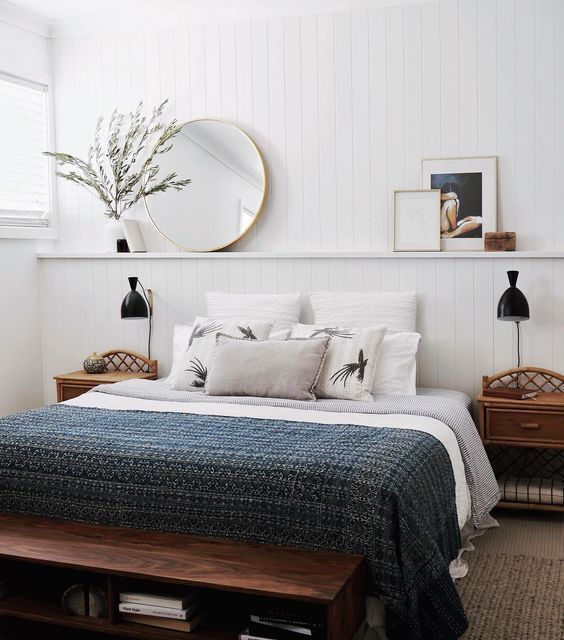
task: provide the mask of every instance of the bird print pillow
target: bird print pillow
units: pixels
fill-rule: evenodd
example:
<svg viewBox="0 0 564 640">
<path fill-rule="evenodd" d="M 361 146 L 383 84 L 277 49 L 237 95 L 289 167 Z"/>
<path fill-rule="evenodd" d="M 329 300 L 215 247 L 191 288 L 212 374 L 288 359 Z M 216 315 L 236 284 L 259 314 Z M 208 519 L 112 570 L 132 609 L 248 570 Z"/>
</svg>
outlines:
<svg viewBox="0 0 564 640">
<path fill-rule="evenodd" d="M 325 360 L 313 393 L 319 398 L 333 398 L 366 401 L 372 401 L 371 389 L 376 372 L 376 367 L 383 339 L 387 328 L 383 326 L 376 326 L 364 328 L 330 327 L 312 325 L 296 324 L 292 331 L 292 338 L 309 338 L 326 336 L 330 337 Z"/>
<path fill-rule="evenodd" d="M 201 317 L 197 317 L 194 322 L 193 329 L 188 342 L 182 364 L 179 368 L 171 385 L 171 389 L 187 391 L 203 391 L 216 348 L 216 334 L 220 332 L 227 335 L 248 340 L 263 340 L 268 339 L 272 326 L 272 322 L 247 320 L 223 320 Z"/>
</svg>

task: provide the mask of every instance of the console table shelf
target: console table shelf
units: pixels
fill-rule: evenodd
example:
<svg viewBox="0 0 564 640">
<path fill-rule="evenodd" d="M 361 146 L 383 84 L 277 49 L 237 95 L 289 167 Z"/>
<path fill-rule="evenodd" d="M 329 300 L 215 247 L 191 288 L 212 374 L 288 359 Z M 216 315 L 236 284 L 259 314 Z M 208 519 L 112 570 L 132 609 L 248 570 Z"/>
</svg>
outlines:
<svg viewBox="0 0 564 640">
<path fill-rule="evenodd" d="M 60 606 L 42 602 L 29 598 L 14 596 L 9 596 L 0 602 L 0 616 L 4 616 L 53 625 L 67 627 L 104 634 L 115 635 L 132 638 L 158 640 L 177 640 L 186 639 L 188 633 L 125 622 L 112 623 L 106 618 L 94 618 L 83 616 L 70 616 L 63 612 Z M 237 631 L 233 629 L 207 629 L 203 627 L 189 634 L 190 640 L 232 640 L 237 637 Z"/>
<path fill-rule="evenodd" d="M 89 631 L 101 634 L 149 640 L 179 640 L 188 636 L 186 632 L 122 621 L 118 609 L 120 591 L 138 589 L 166 592 L 166 583 L 202 588 L 208 613 L 202 626 L 188 635 L 193 640 L 236 640 L 252 609 L 262 604 L 276 609 L 294 602 L 327 624 L 326 640 L 350 640 L 363 620 L 366 594 L 364 557 L 330 552 L 303 550 L 209 538 L 120 528 L 0 513 L 0 577 L 10 583 L 13 593 L 0 601 L 0 616 Z M 59 585 L 69 586 L 76 583 L 97 583 L 105 586 L 108 602 L 108 617 L 100 618 L 68 615 L 61 607 Z"/>
</svg>

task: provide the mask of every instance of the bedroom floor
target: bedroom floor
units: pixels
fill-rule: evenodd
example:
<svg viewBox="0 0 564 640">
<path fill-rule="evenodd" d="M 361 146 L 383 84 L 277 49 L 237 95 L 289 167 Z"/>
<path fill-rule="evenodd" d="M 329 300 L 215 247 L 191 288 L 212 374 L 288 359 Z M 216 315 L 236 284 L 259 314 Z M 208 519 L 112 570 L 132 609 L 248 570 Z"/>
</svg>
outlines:
<svg viewBox="0 0 564 640">
<path fill-rule="evenodd" d="M 499 528 L 487 532 L 484 536 L 474 540 L 476 550 L 466 556 L 469 563 L 469 575 L 457 585 L 470 621 L 470 627 L 463 640 L 562 640 L 564 636 L 564 513 L 525 512 L 498 510 L 493 514 L 500 524 Z"/>
</svg>

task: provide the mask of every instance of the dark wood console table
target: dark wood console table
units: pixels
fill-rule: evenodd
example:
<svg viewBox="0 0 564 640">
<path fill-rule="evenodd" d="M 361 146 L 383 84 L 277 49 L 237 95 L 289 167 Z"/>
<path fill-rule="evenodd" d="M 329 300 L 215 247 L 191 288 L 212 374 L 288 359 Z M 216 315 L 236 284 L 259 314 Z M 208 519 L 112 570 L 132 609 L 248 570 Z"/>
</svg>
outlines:
<svg viewBox="0 0 564 640">
<path fill-rule="evenodd" d="M 245 617 L 257 602 L 297 602 L 324 618 L 327 624 L 326 640 L 350 640 L 364 618 L 366 589 L 365 564 L 363 557 L 330 552 L 301 550 L 208 538 L 102 526 L 0 513 L 0 578 L 14 581 L 14 592 L 0 601 L 0 616 L 15 618 L 130 638 L 162 640 L 235 640 L 245 623 Z M 212 605 L 202 627 L 191 633 L 170 630 L 122 621 L 118 609 L 120 589 L 150 583 L 155 591 L 166 589 L 166 583 L 202 587 Z M 109 612 L 106 618 L 67 615 L 62 609 L 56 584 L 82 583 L 90 580 L 106 588 Z"/>
</svg>

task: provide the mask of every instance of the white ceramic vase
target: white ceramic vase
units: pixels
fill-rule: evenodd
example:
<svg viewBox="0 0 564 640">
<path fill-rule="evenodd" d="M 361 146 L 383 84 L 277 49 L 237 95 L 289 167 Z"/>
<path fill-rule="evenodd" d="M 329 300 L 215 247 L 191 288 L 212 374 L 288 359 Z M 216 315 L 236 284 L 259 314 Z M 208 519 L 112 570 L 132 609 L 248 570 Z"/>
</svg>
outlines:
<svg viewBox="0 0 564 640">
<path fill-rule="evenodd" d="M 117 253 L 117 240 L 125 239 L 125 237 L 121 221 L 112 218 L 108 220 L 104 228 L 105 240 L 105 252 L 110 253 Z"/>
</svg>

